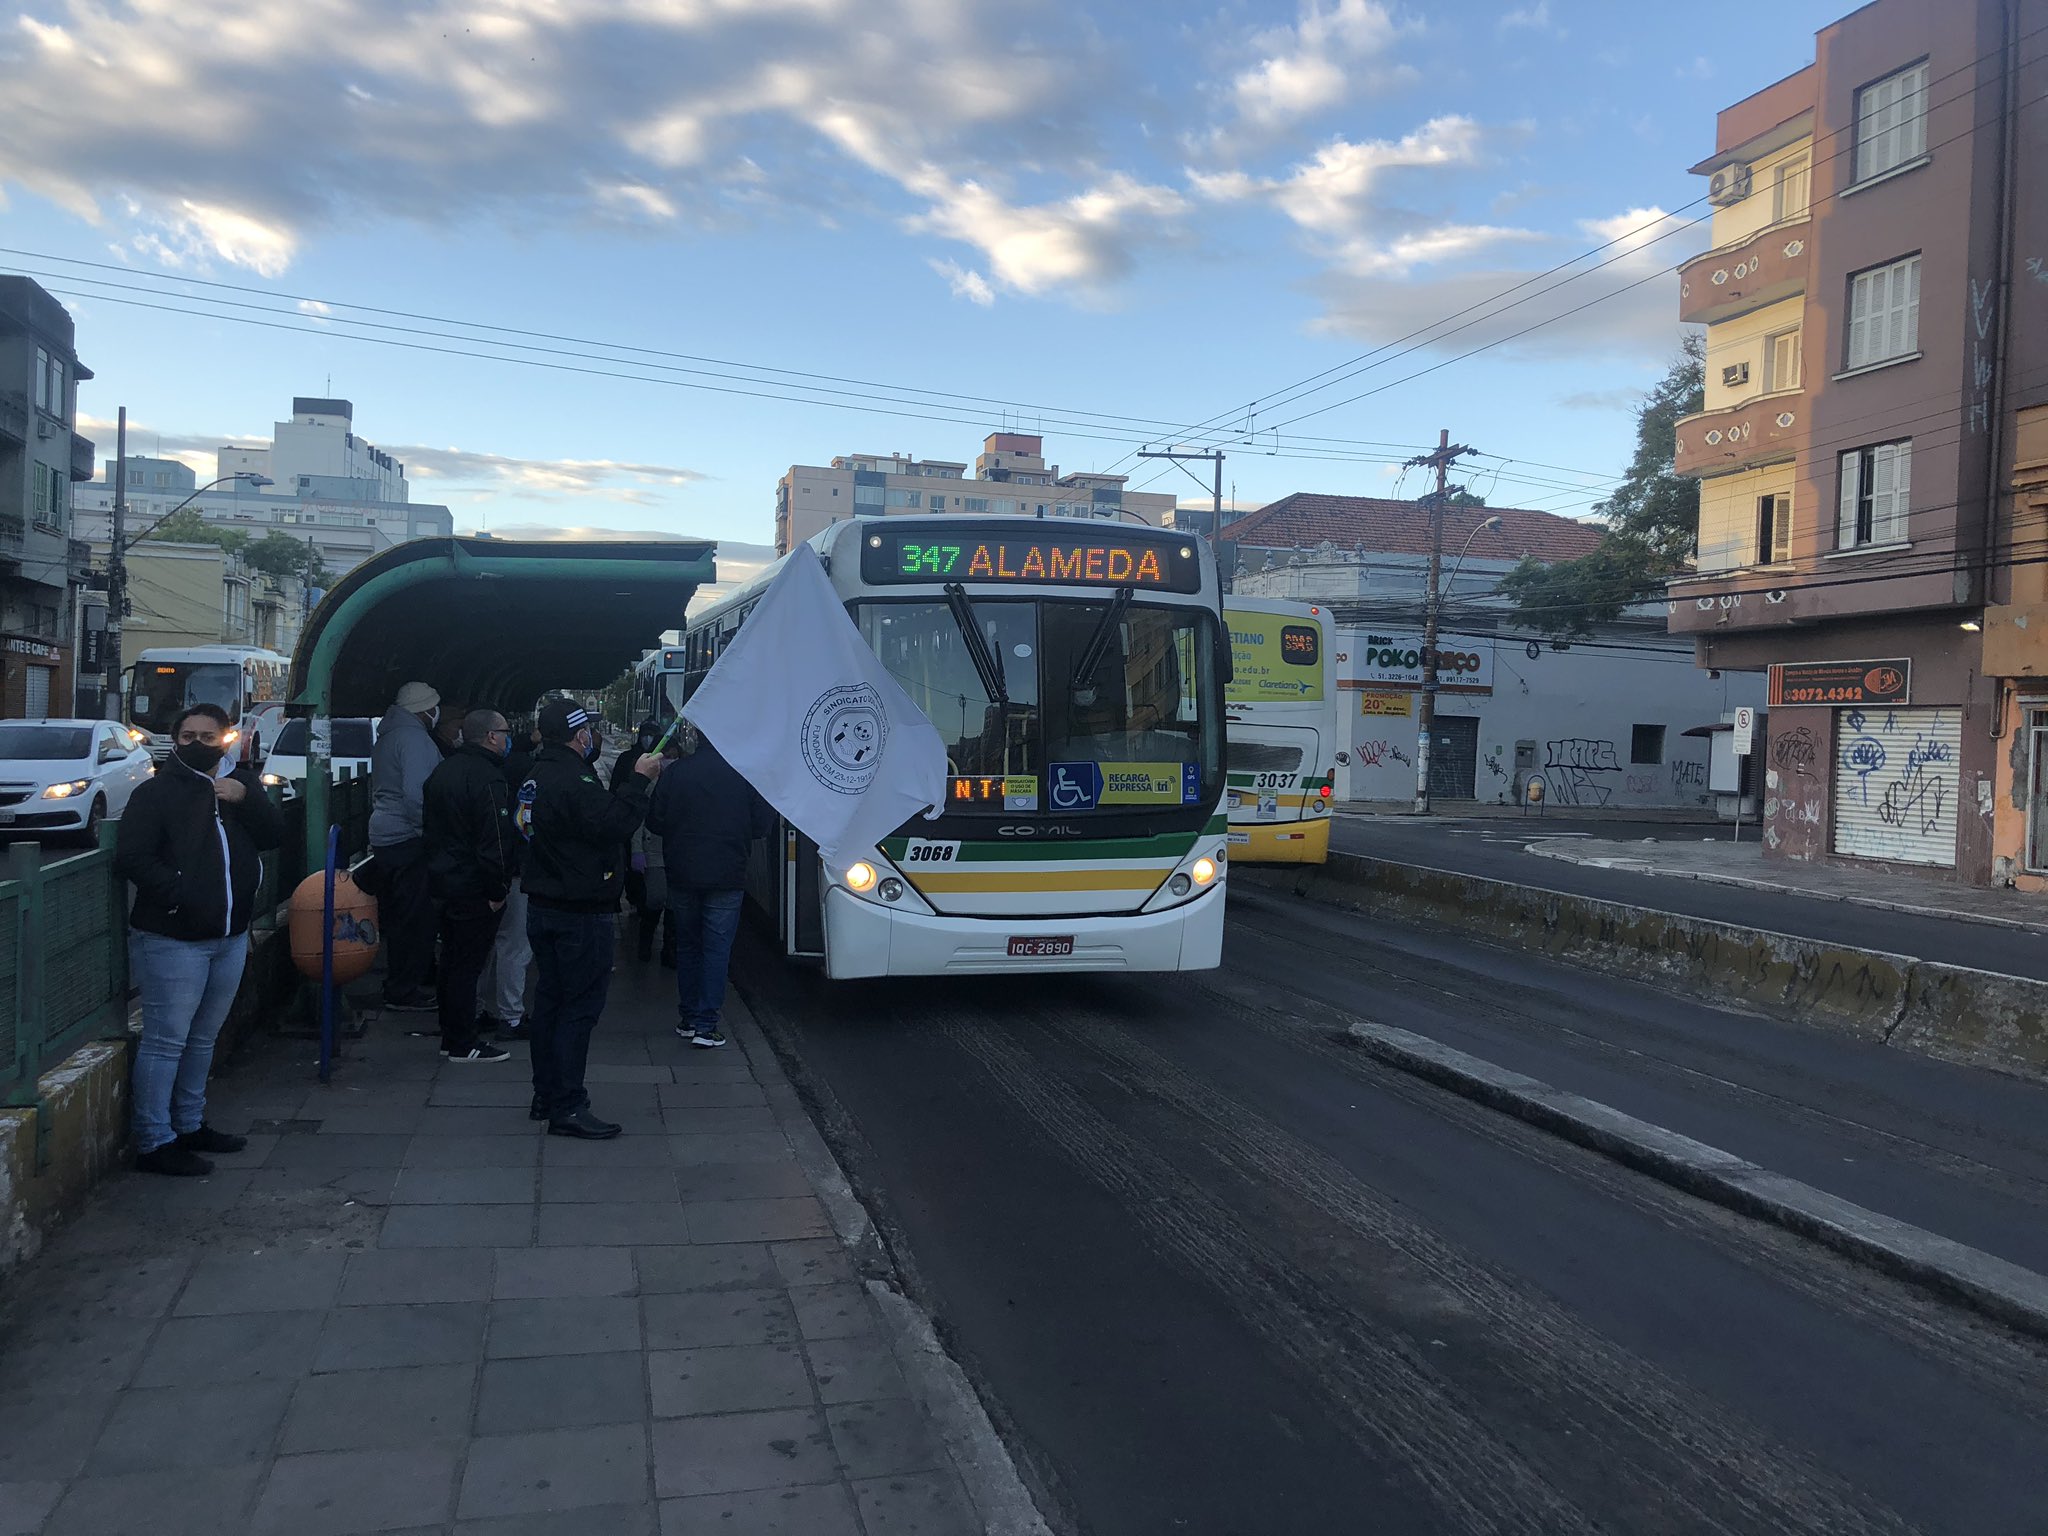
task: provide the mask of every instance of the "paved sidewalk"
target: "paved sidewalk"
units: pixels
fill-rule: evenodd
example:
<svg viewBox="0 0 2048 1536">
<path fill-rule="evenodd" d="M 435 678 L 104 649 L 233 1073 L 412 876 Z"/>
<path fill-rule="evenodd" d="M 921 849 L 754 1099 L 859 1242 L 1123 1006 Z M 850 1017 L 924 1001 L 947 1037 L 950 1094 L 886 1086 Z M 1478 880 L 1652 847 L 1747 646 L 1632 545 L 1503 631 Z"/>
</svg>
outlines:
<svg viewBox="0 0 2048 1536">
<path fill-rule="evenodd" d="M 1920 875 L 1781 861 L 1765 864 L 1761 844 L 1686 839 L 1676 830 L 1671 838 L 1622 841 L 1587 838 L 1532 840 L 1528 851 L 1538 856 L 1586 866 L 1714 882 L 1856 904 L 1912 914 L 2048 932 L 2048 898 L 2010 889 L 1961 886 L 1932 874 Z"/>
<path fill-rule="evenodd" d="M 861 1283 L 839 1234 L 864 1220 L 744 1009 L 723 1052 L 692 1051 L 675 1038 L 669 974 L 624 961 L 592 1053 L 593 1108 L 627 1128 L 610 1144 L 546 1137 L 529 1120 L 526 1062 L 454 1067 L 380 1019 L 321 1089 L 307 1041 L 259 1041 L 216 1086 L 214 1123 L 251 1133 L 251 1146 L 203 1182 L 118 1175 L 0 1298 L 0 1536 L 352 1536 L 357 1533 L 565 1536 L 948 1536 L 987 1529 L 957 1469 L 989 1453 L 959 1429 L 980 1410 L 911 1390 L 930 1336 L 905 1344 L 902 1303 Z"/>
</svg>

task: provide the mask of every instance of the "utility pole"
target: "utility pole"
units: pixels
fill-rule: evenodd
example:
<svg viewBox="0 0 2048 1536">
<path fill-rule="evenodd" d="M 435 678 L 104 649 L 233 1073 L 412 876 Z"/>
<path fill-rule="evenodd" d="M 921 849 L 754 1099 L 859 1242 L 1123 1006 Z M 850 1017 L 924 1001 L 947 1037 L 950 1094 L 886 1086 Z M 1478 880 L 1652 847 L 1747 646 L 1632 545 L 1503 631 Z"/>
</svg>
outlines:
<svg viewBox="0 0 2048 1536">
<path fill-rule="evenodd" d="M 1448 430 L 1440 430 L 1439 445 L 1435 452 L 1407 460 L 1408 467 L 1434 467 L 1437 487 L 1428 498 L 1430 509 L 1430 547 L 1425 598 L 1422 658 L 1422 684 L 1416 757 L 1417 786 L 1413 809 L 1418 816 L 1430 813 L 1430 760 L 1438 682 L 1437 647 L 1441 601 L 1439 589 L 1445 511 L 1449 492 L 1448 470 L 1458 457 L 1475 452 L 1471 447 L 1450 444 Z"/>
<path fill-rule="evenodd" d="M 1229 589 L 1229 574 L 1222 570 L 1220 553 L 1217 549 L 1222 525 L 1222 481 L 1224 454 L 1220 450 L 1198 451 L 1182 448 L 1156 451 L 1148 449 L 1140 450 L 1137 456 L 1146 459 L 1162 459 L 1172 461 L 1200 485 L 1201 480 L 1186 468 L 1186 462 L 1210 462 L 1213 467 L 1213 484 L 1202 488 L 1212 491 L 1212 520 L 1208 533 L 1208 541 L 1218 558 L 1219 585 L 1224 591 Z"/>
<path fill-rule="evenodd" d="M 122 716 L 120 687 L 123 659 L 123 622 L 125 603 L 125 557 L 126 407 L 121 406 L 117 418 L 117 445 L 108 576 L 108 601 L 104 648 L 104 715 L 118 721 Z"/>
</svg>

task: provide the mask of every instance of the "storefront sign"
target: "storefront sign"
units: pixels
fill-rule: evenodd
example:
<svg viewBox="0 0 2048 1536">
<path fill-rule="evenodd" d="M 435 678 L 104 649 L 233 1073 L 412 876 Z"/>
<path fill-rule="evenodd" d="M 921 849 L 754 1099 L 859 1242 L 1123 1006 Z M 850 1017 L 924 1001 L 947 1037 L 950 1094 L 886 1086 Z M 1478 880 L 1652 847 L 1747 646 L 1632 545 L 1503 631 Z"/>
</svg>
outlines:
<svg viewBox="0 0 2048 1536">
<path fill-rule="evenodd" d="M 1359 690 L 1359 715 L 1369 717 L 1395 717 L 1406 718 L 1412 715 L 1414 693 L 1374 690 Z"/>
<path fill-rule="evenodd" d="M 1910 659 L 1895 659 L 1774 664 L 1769 667 L 1769 704 L 1774 707 L 1809 705 L 1826 707 L 1885 705 L 1901 705 L 1909 702 L 1911 666 Z"/>
<path fill-rule="evenodd" d="M 1346 630 L 1339 633 L 1339 674 L 1346 686 L 1373 689 L 1400 688 L 1419 689 L 1422 683 L 1423 651 L 1421 634 L 1413 632 Z M 1492 636 L 1441 634 L 1438 641 L 1438 685 L 1443 692 L 1490 693 L 1493 687 L 1494 653 Z"/>
<path fill-rule="evenodd" d="M 59 659 L 59 653 L 55 646 L 41 642 L 17 638 L 7 638 L 4 642 L 4 648 L 7 652 L 24 655 L 46 660 L 55 661 Z"/>
</svg>

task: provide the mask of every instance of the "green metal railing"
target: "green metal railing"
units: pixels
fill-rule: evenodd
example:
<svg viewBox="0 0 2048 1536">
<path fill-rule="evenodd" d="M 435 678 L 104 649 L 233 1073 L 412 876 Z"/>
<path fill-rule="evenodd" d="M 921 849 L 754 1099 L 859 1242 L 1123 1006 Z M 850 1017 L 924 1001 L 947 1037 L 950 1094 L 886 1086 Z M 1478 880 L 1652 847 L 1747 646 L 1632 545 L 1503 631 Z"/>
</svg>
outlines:
<svg viewBox="0 0 2048 1536">
<path fill-rule="evenodd" d="M 124 889 L 112 873 L 115 825 L 102 826 L 100 847 L 47 860 L 41 847 L 26 843 L 9 846 L 0 877 L 0 1103 L 12 1108 L 37 1105 L 40 1074 L 84 1041 L 121 1035 L 126 1027 L 128 986 Z M 46 1117 L 38 1117 L 38 1137 L 46 1134 Z"/>
</svg>

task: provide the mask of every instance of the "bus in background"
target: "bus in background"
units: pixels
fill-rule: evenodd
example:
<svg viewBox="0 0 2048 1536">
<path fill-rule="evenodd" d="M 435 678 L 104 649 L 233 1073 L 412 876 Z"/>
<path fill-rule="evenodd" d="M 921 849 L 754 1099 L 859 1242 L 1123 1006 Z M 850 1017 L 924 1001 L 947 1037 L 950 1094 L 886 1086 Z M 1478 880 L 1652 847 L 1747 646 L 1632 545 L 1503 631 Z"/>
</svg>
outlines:
<svg viewBox="0 0 2048 1536">
<path fill-rule="evenodd" d="M 636 728 L 641 722 L 651 718 L 665 731 L 676 716 L 684 699 L 685 670 L 684 647 L 678 645 L 656 648 L 646 653 L 634 667 L 631 682 L 627 729 Z"/>
<path fill-rule="evenodd" d="M 905 517 L 841 520 L 810 540 L 864 639 L 937 730 L 948 751 L 947 799 L 937 819 L 914 821 L 842 867 L 826 868 L 813 843 L 785 824 L 755 854 L 748 892 L 789 955 L 821 959 L 828 977 L 1076 971 L 1208 970 L 1221 962 L 1225 874 L 1221 604 L 1212 555 L 1198 539 L 1171 531 L 981 516 Z M 736 636 L 781 563 L 690 621 L 683 648 L 692 692 Z"/>
<path fill-rule="evenodd" d="M 159 764 L 169 756 L 172 729 L 180 712 L 194 705 L 208 702 L 223 707 L 240 736 L 237 755 L 263 752 L 253 730 L 243 730 L 244 721 L 288 700 L 290 659 L 264 648 L 228 644 L 144 648 L 130 671 L 127 698 L 127 723 L 150 734 L 152 756 Z"/>
<path fill-rule="evenodd" d="M 1327 860 L 1335 766 L 1343 760 L 1330 613 L 1321 606 L 1233 595 L 1225 600 L 1225 618 L 1231 637 L 1233 676 L 1226 688 L 1228 739 L 1226 808 L 1231 857 L 1241 862 L 1321 864 Z"/>
</svg>

